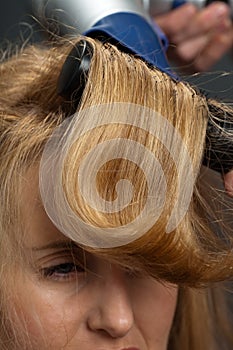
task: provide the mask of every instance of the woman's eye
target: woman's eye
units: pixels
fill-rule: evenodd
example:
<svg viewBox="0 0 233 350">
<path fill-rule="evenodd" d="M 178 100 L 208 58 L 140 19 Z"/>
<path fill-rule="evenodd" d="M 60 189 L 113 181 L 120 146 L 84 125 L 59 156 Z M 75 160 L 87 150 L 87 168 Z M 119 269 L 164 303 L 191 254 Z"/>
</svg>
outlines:
<svg viewBox="0 0 233 350">
<path fill-rule="evenodd" d="M 70 281 L 78 278 L 80 274 L 81 274 L 85 273 L 85 269 L 81 265 L 77 265 L 73 262 L 68 262 L 70 263 L 63 263 L 56 265 L 44 268 L 40 270 L 42 277 L 46 279 L 58 281 Z"/>
</svg>

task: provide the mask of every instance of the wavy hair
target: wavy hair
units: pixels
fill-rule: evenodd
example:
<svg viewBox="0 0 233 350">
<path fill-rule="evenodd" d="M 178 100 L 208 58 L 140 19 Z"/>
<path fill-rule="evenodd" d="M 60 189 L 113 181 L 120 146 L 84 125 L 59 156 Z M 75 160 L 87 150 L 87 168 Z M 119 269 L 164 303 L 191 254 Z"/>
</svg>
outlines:
<svg viewBox="0 0 233 350">
<path fill-rule="evenodd" d="M 113 45 L 100 43 L 96 40 L 85 38 L 93 47 L 93 56 L 85 89 L 80 100 L 75 97 L 68 101 L 57 94 L 57 82 L 66 57 L 74 45 L 83 37 L 61 41 L 52 47 L 44 46 L 31 46 L 0 65 L 0 184 L 1 188 L 0 231 L 0 288 L 2 349 L 12 349 L 12 343 L 17 343 L 12 332 L 13 326 L 7 316 L 7 303 L 12 265 L 22 264 L 24 259 L 22 243 L 23 225 L 20 220 L 21 196 L 23 189 L 24 176 L 31 167 L 38 166 L 48 144 L 62 125 L 67 125 L 64 132 L 55 144 L 60 151 L 55 155 L 66 154 L 57 170 L 59 175 L 53 181 L 52 203 L 57 203 L 54 218 L 60 217 L 60 212 L 65 213 L 57 224 L 65 233 L 69 231 L 72 239 L 76 239 L 74 226 L 76 222 L 70 222 L 65 203 L 75 219 L 79 218 L 89 226 L 104 230 L 111 228 L 115 233 L 113 246 L 108 245 L 108 238 L 104 238 L 107 246 L 100 247 L 95 241 L 85 245 L 85 241 L 76 240 L 84 249 L 110 261 L 160 280 L 177 284 L 179 288 L 179 299 L 168 346 L 169 350 L 193 350 L 216 349 L 220 341 L 230 344 L 220 282 L 230 278 L 232 274 L 233 258 L 231 252 L 231 236 L 224 233 L 218 236 L 211 225 L 206 194 L 207 190 L 200 186 L 202 179 L 201 168 L 204 150 L 208 118 L 215 118 L 214 110 L 225 112 L 232 118 L 232 110 L 216 101 L 209 101 L 195 89 L 186 83 L 175 81 L 157 69 L 150 67 L 140 59 L 119 50 Z M 81 183 L 84 191 L 91 198 L 90 190 L 93 186 L 93 166 L 97 171 L 94 185 L 105 206 L 100 210 L 89 203 L 77 185 L 77 175 L 83 162 L 92 149 L 106 143 L 107 147 L 98 159 L 101 165 L 95 164 L 96 152 L 84 170 L 85 181 Z M 176 198 L 186 199 L 186 192 L 181 188 L 189 189 L 188 168 L 191 164 L 193 183 L 190 200 L 185 203 L 185 213 L 168 234 L 167 225 L 178 200 L 178 216 L 184 202 Z M 159 216 L 154 207 L 141 216 L 141 220 L 127 231 L 127 227 L 139 217 L 146 205 L 150 191 L 148 175 L 158 198 L 166 191 Z M 123 188 L 123 205 L 128 197 L 128 202 L 117 210 L 106 210 L 109 203 L 116 202 L 119 196 L 118 186 L 122 179 L 132 184 Z M 123 226 L 125 235 L 139 234 L 125 244 L 117 245 L 117 232 L 121 232 Z M 134 161 L 134 154 L 141 146 L 149 155 L 148 160 L 143 153 Z M 140 113 L 138 126 L 133 121 L 139 107 Z M 157 167 L 152 164 L 152 159 L 156 159 L 161 171 L 156 173 Z M 48 167 L 49 160 L 55 156 L 52 152 L 44 164 Z M 222 311 L 218 307 L 218 302 L 222 302 Z M 183 142 L 177 142 L 177 133 L 180 138 Z M 106 120 L 115 120 L 108 124 Z M 74 137 L 78 131 L 80 137 Z M 129 140 L 133 148 L 129 149 Z M 106 163 L 101 161 L 106 156 Z M 115 139 L 113 147 L 111 141 Z M 125 119 L 121 118 L 126 113 Z"/>
</svg>

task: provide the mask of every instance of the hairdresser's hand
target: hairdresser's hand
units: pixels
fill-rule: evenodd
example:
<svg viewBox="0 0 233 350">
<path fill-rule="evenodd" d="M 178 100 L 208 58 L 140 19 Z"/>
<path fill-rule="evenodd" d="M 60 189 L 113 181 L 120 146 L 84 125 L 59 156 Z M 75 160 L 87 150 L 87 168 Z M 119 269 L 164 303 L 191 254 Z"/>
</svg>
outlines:
<svg viewBox="0 0 233 350">
<path fill-rule="evenodd" d="M 230 16 L 230 10 L 227 5 L 222 2 L 216 2 L 199 11 L 193 4 L 186 4 L 166 14 L 155 17 L 157 23 L 162 29 L 168 37 L 170 44 L 170 48 L 168 51 L 168 57 L 172 60 L 185 71 L 190 73 L 197 72 L 206 71 L 220 59 L 233 45 L 233 28 Z"/>
<path fill-rule="evenodd" d="M 224 176 L 225 187 L 228 194 L 233 197 L 233 170 L 229 172 Z"/>
</svg>

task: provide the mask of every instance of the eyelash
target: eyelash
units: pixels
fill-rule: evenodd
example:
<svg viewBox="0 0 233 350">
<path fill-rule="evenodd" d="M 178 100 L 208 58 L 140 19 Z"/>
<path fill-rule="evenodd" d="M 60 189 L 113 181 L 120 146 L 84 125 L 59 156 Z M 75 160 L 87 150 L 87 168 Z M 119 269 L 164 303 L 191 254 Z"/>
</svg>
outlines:
<svg viewBox="0 0 233 350">
<path fill-rule="evenodd" d="M 77 264 L 74 262 L 64 262 L 62 263 L 50 266 L 40 269 L 40 274 L 43 279 L 61 282 L 67 282 L 72 281 L 78 278 L 85 273 L 85 269 L 84 268 L 81 264 Z"/>
<path fill-rule="evenodd" d="M 67 261 L 66 262 L 64 258 L 64 262 L 46 267 L 40 269 L 39 272 L 40 276 L 42 279 L 54 282 L 72 282 L 78 279 L 83 278 L 86 273 L 87 273 L 86 264 L 86 260 L 83 256 L 83 262 L 78 262 L 74 260 L 69 257 L 67 257 Z M 138 278 L 140 274 L 137 272 L 129 269 L 125 269 L 125 272 L 130 279 Z"/>
</svg>

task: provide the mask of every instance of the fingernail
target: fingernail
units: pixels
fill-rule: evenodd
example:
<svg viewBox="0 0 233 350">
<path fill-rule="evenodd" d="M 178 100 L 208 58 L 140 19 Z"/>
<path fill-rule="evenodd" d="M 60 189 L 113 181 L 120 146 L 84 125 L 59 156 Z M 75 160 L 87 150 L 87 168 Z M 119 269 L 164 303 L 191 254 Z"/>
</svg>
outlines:
<svg viewBox="0 0 233 350">
<path fill-rule="evenodd" d="M 191 4 L 187 3 L 185 6 L 185 12 L 186 16 L 193 16 L 197 11 L 196 5 L 195 7 L 193 4 Z M 183 7 L 184 9 L 184 6 Z"/>
<path fill-rule="evenodd" d="M 217 4 L 219 5 L 215 6 L 214 16 L 212 17 L 218 18 L 223 17 L 228 14 L 227 8 L 226 6 L 222 4 Z"/>
</svg>

